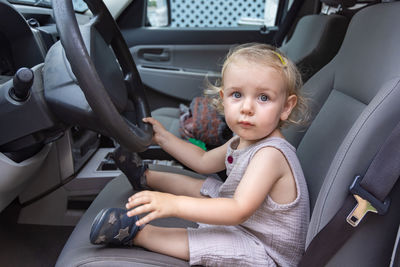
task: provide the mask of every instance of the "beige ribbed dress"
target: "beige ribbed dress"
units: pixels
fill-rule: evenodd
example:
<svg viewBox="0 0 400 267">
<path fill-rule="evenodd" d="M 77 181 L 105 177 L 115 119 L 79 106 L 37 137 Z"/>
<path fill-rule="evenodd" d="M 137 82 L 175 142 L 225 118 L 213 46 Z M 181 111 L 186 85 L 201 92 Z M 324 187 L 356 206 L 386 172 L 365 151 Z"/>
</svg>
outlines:
<svg viewBox="0 0 400 267">
<path fill-rule="evenodd" d="M 222 226 L 202 224 L 196 229 L 188 228 L 190 259 L 190 265 L 217 266 L 296 266 L 299 261 L 304 250 L 310 212 L 308 192 L 306 182 L 299 162 L 294 147 L 282 138 L 271 137 L 262 140 L 244 149 L 236 149 L 240 138 L 234 138 L 229 145 L 225 161 L 228 178 L 224 183 L 212 178 L 207 178 L 200 192 L 207 196 L 232 198 L 239 183 L 251 159 L 258 150 L 267 146 L 276 148 L 284 154 L 290 166 L 296 182 L 297 196 L 295 200 L 288 204 L 279 204 L 275 202 L 268 196 L 252 216 L 242 224 L 235 226 Z"/>
</svg>

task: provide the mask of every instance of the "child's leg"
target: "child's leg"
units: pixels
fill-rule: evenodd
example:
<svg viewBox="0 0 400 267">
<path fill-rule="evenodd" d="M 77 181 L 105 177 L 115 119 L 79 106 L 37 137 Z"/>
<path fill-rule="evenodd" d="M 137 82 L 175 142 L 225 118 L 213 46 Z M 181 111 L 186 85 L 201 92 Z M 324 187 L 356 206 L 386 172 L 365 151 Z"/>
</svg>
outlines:
<svg viewBox="0 0 400 267">
<path fill-rule="evenodd" d="M 143 229 L 138 232 L 136 236 L 133 240 L 133 245 L 139 246 L 155 252 L 160 253 L 178 258 L 185 260 L 189 260 L 189 250 L 188 237 L 187 230 L 183 228 L 169 228 L 153 226 L 148 224 Z"/>
<path fill-rule="evenodd" d="M 195 197 L 204 197 L 200 194 L 200 190 L 205 180 L 195 178 L 188 176 L 179 174 L 149 170 L 145 171 L 147 186 L 153 189 L 158 191 L 171 193 L 177 195 L 183 195 Z"/>
<path fill-rule="evenodd" d="M 148 225 L 141 229 L 136 224 L 138 216 L 128 217 L 125 209 L 117 208 L 108 208 L 100 211 L 93 221 L 89 236 L 91 244 L 98 245 L 110 244 L 117 245 L 127 245 L 132 244 L 146 248 L 152 251 L 161 253 L 187 260 L 189 259 L 189 250 L 187 230 L 182 228 L 167 228 Z"/>
<path fill-rule="evenodd" d="M 137 191 L 146 189 L 146 186 L 159 191 L 196 197 L 201 197 L 200 190 L 204 180 L 196 179 L 188 176 L 164 172 L 152 171 L 148 169 L 148 165 L 143 163 L 139 156 L 135 153 L 129 151 L 119 146 L 113 153 L 114 160 L 117 166 L 127 177 L 133 188 Z"/>
</svg>

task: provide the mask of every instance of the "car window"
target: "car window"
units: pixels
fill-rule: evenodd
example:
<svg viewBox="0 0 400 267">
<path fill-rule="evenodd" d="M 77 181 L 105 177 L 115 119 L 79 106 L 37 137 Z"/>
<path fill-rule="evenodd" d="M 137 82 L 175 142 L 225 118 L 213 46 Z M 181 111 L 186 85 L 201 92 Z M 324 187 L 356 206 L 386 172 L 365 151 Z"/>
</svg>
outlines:
<svg viewBox="0 0 400 267">
<path fill-rule="evenodd" d="M 149 22 L 149 26 L 180 28 L 190 28 L 194 27 L 198 28 L 207 27 L 229 27 L 252 26 L 275 26 L 279 0 L 243 0 L 239 1 L 235 0 L 148 0 L 147 15 Z"/>
</svg>

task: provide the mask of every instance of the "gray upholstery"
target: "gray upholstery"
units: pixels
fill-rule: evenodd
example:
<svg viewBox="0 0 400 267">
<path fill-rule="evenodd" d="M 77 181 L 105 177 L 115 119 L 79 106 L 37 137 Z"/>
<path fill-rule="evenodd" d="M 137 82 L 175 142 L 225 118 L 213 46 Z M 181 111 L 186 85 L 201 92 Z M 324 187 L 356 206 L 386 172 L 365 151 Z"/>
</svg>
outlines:
<svg viewBox="0 0 400 267">
<path fill-rule="evenodd" d="M 60 256 L 56 266 L 102 266 L 106 267 L 117 266 L 132 266 L 133 262 L 137 266 L 151 266 L 151 264 L 162 266 L 158 262 L 163 262 L 167 266 L 187 266 L 186 262 L 170 257 L 150 252 L 142 249 L 116 248 L 107 248 L 91 245 L 89 241 L 89 237 L 90 227 L 94 217 L 102 208 L 113 207 L 123 207 L 129 197 L 133 193 L 127 178 L 121 175 L 121 176 L 112 180 L 81 219 L 63 250 Z M 164 220 L 164 224 L 168 223 L 173 224 L 169 221 Z"/>
<path fill-rule="evenodd" d="M 328 15 L 320 14 L 318 15 L 309 15 L 300 19 L 290 40 L 281 46 L 281 51 L 285 53 L 298 67 L 302 75 L 304 83 L 307 80 L 331 60 L 336 54 L 339 49 L 347 29 L 348 23 L 348 19 L 341 15 Z M 152 112 L 152 116 L 158 120 L 171 132 L 180 138 L 179 129 L 179 109 L 168 107 L 166 108 L 159 108 Z M 288 139 L 289 141 L 297 136 L 290 136 Z"/>
<path fill-rule="evenodd" d="M 302 75 L 303 81 L 305 82 L 332 59 L 336 54 L 340 47 L 346 31 L 348 23 L 348 19 L 341 15 L 331 14 L 333 15 L 318 14 L 320 15 L 310 15 L 303 17 L 300 19 L 292 36 L 288 42 L 283 44 L 280 48 L 280 50 L 297 65 Z"/>
<path fill-rule="evenodd" d="M 91 245 L 89 239 L 89 235 L 92 221 L 96 215 L 101 209 L 109 207 L 119 207 L 123 208 L 129 196 L 133 194 L 132 188 L 125 176 L 122 175 L 109 182 L 105 188 L 94 201 L 78 223 L 59 257 L 56 266 L 60 267 L 77 266 L 102 266 L 107 267 L 118 266 L 188 266 L 187 262 L 171 257 L 155 253 L 139 248 L 110 248 Z M 154 221 L 150 224 L 157 225 L 180 227 L 197 227 L 196 223 L 174 218 L 166 218 Z M 165 166 L 150 166 L 151 169 L 155 169 L 159 171 L 163 171 L 167 170 L 184 174 L 192 174 L 187 171 Z M 199 175 L 191 175 L 198 179 L 202 177 Z"/>
<path fill-rule="evenodd" d="M 298 154 L 308 181 L 311 201 L 315 205 L 308 234 L 308 242 L 323 227 L 339 208 L 355 175 L 364 173 L 373 156 L 400 118 L 400 106 L 397 101 L 400 97 L 400 55 L 398 47 L 400 40 L 400 33 L 394 25 L 400 25 L 400 3 L 389 3 L 370 7 L 357 13 L 352 20 L 347 34 L 338 55 L 305 85 L 304 90 L 308 92 L 315 92 L 315 86 L 319 87 L 315 103 L 324 103 L 324 105 L 315 105 L 315 111 L 320 110 L 298 147 Z M 336 262 L 347 253 L 355 255 L 351 259 L 358 257 L 358 261 L 349 261 L 347 266 L 383 266 L 388 265 L 396 229 L 399 223 L 399 214 L 394 209 L 399 203 L 399 187 L 393 191 L 393 205 L 388 215 L 384 217 L 368 215 L 371 220 L 360 227 L 359 232 L 349 241 L 331 262 Z"/>
<path fill-rule="evenodd" d="M 400 11 L 399 3 L 377 5 L 363 10 L 353 18 L 346 36 L 338 55 L 306 84 L 303 89 L 314 96 L 314 112 L 319 112 L 298 147 L 298 154 L 308 181 L 311 201 L 314 208 L 308 235 L 308 243 L 322 228 L 340 207 L 355 174 L 363 174 L 374 154 L 400 118 L 400 106 L 397 101 L 400 97 L 400 56 L 397 45 L 400 40 L 400 34 L 393 25 L 397 25 L 400 21 L 396 13 Z M 346 256 L 355 261 L 348 261 L 345 266 L 383 266 L 388 264 L 396 226 L 399 222 L 399 214 L 392 209 L 386 217 L 369 215 L 370 219 L 344 247 L 331 262 L 331 266 L 343 266 L 342 258 L 348 253 L 355 256 Z M 399 191 L 397 187 L 393 193 L 398 195 L 393 201 L 399 203 Z M 297 134 L 297 141 L 301 138 Z"/>
<path fill-rule="evenodd" d="M 161 124 L 165 126 L 166 129 L 172 133 L 177 136 L 180 136 L 179 131 L 179 120 L 180 112 L 178 108 L 175 108 L 167 107 L 165 108 L 161 108 L 156 110 L 151 113 L 152 117 L 156 118 Z"/>
<path fill-rule="evenodd" d="M 308 243 L 325 225 L 340 207 L 348 193 L 348 188 L 356 174 L 363 174 L 374 155 L 399 120 L 400 116 L 400 106 L 397 102 L 400 98 L 400 31 L 396 28 L 400 23 L 400 2 L 395 2 L 376 5 L 362 10 L 354 16 L 342 46 L 334 59 L 306 83 L 304 90 L 314 96 L 314 109 L 316 117 L 298 144 L 298 155 L 302 164 L 308 183 L 313 210 L 307 239 Z M 87 266 L 99 266 L 126 265 L 133 262 L 152 263 L 157 266 L 168 265 L 185 265 L 185 262 L 135 248 L 130 249 L 114 248 L 97 248 L 90 245 L 88 237 L 91 220 L 100 208 L 108 206 L 121 206 L 130 192 L 122 178 L 109 184 L 90 208 L 71 236 L 59 259 L 58 266 L 76 266 L 85 261 L 91 263 Z M 400 219 L 400 213 L 396 210 L 400 202 L 400 187 L 398 183 L 391 193 L 392 204 L 386 217 L 368 213 L 367 220 L 360 224 L 357 231 L 329 262 L 327 266 L 388 266 Z"/>
</svg>

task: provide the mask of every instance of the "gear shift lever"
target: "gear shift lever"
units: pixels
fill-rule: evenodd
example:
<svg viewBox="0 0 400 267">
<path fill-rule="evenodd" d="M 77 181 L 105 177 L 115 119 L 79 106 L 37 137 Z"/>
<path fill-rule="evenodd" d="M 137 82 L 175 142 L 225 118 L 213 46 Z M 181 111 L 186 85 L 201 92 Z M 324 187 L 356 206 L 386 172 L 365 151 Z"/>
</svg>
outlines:
<svg viewBox="0 0 400 267">
<path fill-rule="evenodd" d="M 30 93 L 30 89 L 33 83 L 34 75 L 32 70 L 28 68 L 23 67 L 23 68 L 18 69 L 16 73 L 13 78 L 13 86 L 10 90 L 9 93 L 11 97 L 15 100 L 20 102 L 25 101 L 28 97 Z"/>
</svg>

